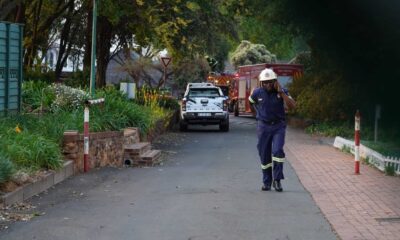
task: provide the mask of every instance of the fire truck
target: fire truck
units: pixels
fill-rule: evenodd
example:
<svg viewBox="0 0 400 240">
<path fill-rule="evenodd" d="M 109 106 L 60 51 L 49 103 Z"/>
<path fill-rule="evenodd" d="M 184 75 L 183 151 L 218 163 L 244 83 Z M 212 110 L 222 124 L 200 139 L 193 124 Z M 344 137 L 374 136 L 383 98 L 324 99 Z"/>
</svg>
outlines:
<svg viewBox="0 0 400 240">
<path fill-rule="evenodd" d="M 233 80 L 238 76 L 237 74 L 223 73 L 216 73 L 212 72 L 208 75 L 207 80 L 207 82 L 214 84 L 216 86 L 220 87 L 226 97 L 230 95 L 230 86 Z"/>
<path fill-rule="evenodd" d="M 259 87 L 258 77 L 261 71 L 266 68 L 272 68 L 278 76 L 278 80 L 283 87 L 286 87 L 292 80 L 302 76 L 303 70 L 303 66 L 299 64 L 270 64 L 264 63 L 260 64 L 239 66 L 237 74 L 236 73 L 235 78 L 230 81 L 230 91 L 229 95 L 230 101 L 229 109 L 234 112 L 234 116 L 245 115 L 255 115 L 255 114 L 250 105 L 248 98 L 253 90 L 257 87 Z"/>
</svg>

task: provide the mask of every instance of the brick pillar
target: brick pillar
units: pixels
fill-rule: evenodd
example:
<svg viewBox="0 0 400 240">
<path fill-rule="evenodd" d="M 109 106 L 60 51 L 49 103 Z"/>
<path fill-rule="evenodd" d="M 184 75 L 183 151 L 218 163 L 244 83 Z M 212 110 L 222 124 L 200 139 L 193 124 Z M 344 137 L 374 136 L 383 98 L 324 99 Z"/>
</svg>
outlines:
<svg viewBox="0 0 400 240">
<path fill-rule="evenodd" d="M 79 148 L 78 144 L 79 136 L 79 132 L 77 131 L 66 131 L 65 133 L 64 131 L 63 146 L 63 151 L 64 159 L 67 160 L 72 160 L 74 163 L 74 168 L 75 166 L 74 173 L 78 172 L 77 168 L 79 167 Z"/>
</svg>

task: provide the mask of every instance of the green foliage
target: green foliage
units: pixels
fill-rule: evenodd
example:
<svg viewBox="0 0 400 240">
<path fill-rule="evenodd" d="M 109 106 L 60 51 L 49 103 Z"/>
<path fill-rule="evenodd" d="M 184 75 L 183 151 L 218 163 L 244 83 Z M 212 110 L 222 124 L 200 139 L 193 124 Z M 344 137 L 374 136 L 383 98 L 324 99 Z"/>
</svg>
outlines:
<svg viewBox="0 0 400 240">
<path fill-rule="evenodd" d="M 346 122 L 323 122 L 321 123 L 315 123 L 310 126 L 306 128 L 306 132 L 310 134 L 320 135 L 332 137 L 341 136 L 345 138 L 349 138 L 353 136 L 354 136 L 354 126 L 352 129 L 350 124 Z"/>
<path fill-rule="evenodd" d="M 27 81 L 39 81 L 47 83 L 51 83 L 55 82 L 55 76 L 54 71 L 52 71 L 46 68 L 42 69 L 41 67 L 36 67 L 34 68 L 25 70 L 24 75 L 24 80 Z"/>
<path fill-rule="evenodd" d="M 179 110 L 180 105 L 176 98 L 175 98 L 171 96 L 165 95 L 160 95 L 158 99 L 158 105 L 162 108 L 173 110 Z"/>
<path fill-rule="evenodd" d="M 361 158 L 364 162 L 365 164 L 369 165 L 370 163 L 370 158 L 368 157 L 366 158 Z"/>
<path fill-rule="evenodd" d="M 306 73 L 312 72 L 312 67 L 313 67 L 312 63 L 311 52 L 307 51 L 303 51 L 296 54 L 296 56 L 292 59 L 291 63 L 295 64 L 299 64 L 303 65 L 304 71 Z"/>
<path fill-rule="evenodd" d="M 350 155 L 351 151 L 351 148 L 347 146 L 344 145 L 341 149 L 342 152 L 349 153 Z"/>
<path fill-rule="evenodd" d="M 266 49 L 265 45 L 259 44 L 254 44 L 248 41 L 242 41 L 241 43 L 232 54 L 231 57 L 231 61 L 234 66 L 237 67 L 241 65 L 247 65 L 261 63 L 272 63 L 276 62 L 276 56 L 272 54 Z"/>
<path fill-rule="evenodd" d="M 385 168 L 385 174 L 389 176 L 394 176 L 396 174 L 395 169 L 396 171 L 394 164 L 390 164 L 390 163 L 386 165 Z"/>
<path fill-rule="evenodd" d="M 144 86 L 144 87 L 138 89 L 136 96 L 135 102 L 141 105 L 148 106 L 152 108 L 156 107 L 173 110 L 178 110 L 179 108 L 179 104 L 177 100 L 173 97 L 169 95 L 165 94 L 164 94 L 160 91 L 155 89 L 151 89 Z"/>
<path fill-rule="evenodd" d="M 187 83 L 192 82 L 204 82 L 208 73 L 209 73 L 210 69 L 210 68 L 206 60 L 202 58 L 195 58 L 193 59 L 181 61 L 178 65 L 174 65 L 174 76 L 175 82 L 177 85 L 179 89 L 185 89 Z"/>
<path fill-rule="evenodd" d="M 399 139 L 396 140 L 398 141 L 387 141 L 384 134 L 383 136 L 380 136 L 386 141 L 380 141 L 376 142 L 372 141 L 372 137 L 370 138 L 371 140 L 361 140 L 361 143 L 367 147 L 372 149 L 380 153 L 385 156 L 398 157 L 400 157 L 400 146 Z"/>
<path fill-rule="evenodd" d="M 0 147 L 0 152 L 6 153 L 16 166 L 18 168 L 24 168 L 33 170 L 37 170 L 41 168 L 50 169 L 57 169 L 61 167 L 61 158 L 62 160 L 60 149 L 57 143 L 48 139 L 40 134 L 32 133 L 23 130 L 21 133 L 16 133 L 13 129 L 9 129 L 2 133 L 2 144 Z"/>
<path fill-rule="evenodd" d="M 307 46 L 304 43 L 304 36 L 299 34 L 296 28 L 296 25 L 287 20 L 287 16 L 289 13 L 291 7 L 287 0 L 271 0 L 266 2 L 257 0 L 249 0 L 240 8 L 239 23 L 239 32 L 242 40 L 243 38 L 255 43 L 264 44 L 267 48 L 278 56 L 280 60 L 284 59 L 288 60 L 294 56 L 297 51 L 302 51 L 307 50 Z"/>
<path fill-rule="evenodd" d="M 51 109 L 54 113 L 55 112 L 62 110 L 67 110 L 65 111 L 73 110 L 81 108 L 84 104 L 85 101 L 89 99 L 89 94 L 83 90 L 70 87 L 60 84 L 52 84 L 52 85 L 48 87 L 51 91 L 53 91 L 56 97 L 52 104 L 51 105 Z"/>
<path fill-rule="evenodd" d="M 9 180 L 11 177 L 14 171 L 14 167 L 13 163 L 9 160 L 9 158 L 4 155 L 4 154 L 0 152 L 0 184 L 5 182 Z"/>
<path fill-rule="evenodd" d="M 88 88 L 90 83 L 90 72 L 88 71 L 82 71 L 78 70 L 70 75 L 64 82 L 65 85 L 75 88 Z"/>
<path fill-rule="evenodd" d="M 342 81 L 341 76 L 333 73 L 326 72 L 307 74 L 300 78 L 296 78 L 289 86 L 289 91 L 296 101 L 297 103 L 296 111 L 304 117 L 320 121 L 341 121 L 350 119 L 350 116 L 354 116 L 355 103 L 352 97 L 352 90 L 348 83 Z"/>
<path fill-rule="evenodd" d="M 56 113 L 48 112 L 44 112 L 40 115 L 29 113 L 0 118 L 0 152 L 7 156 L 12 162 L 15 168 L 10 168 L 8 162 L 1 159 L 0 168 L 0 173 L 4 176 L 9 176 L 10 169 L 18 169 L 37 170 L 42 168 L 51 169 L 56 169 L 60 167 L 62 158 L 60 145 L 62 144 L 63 133 L 67 130 L 77 130 L 83 133 L 83 112 L 82 108 L 60 107 Z M 162 107 L 171 107 L 171 109 L 176 109 L 176 100 L 170 98 L 166 96 L 162 96 L 155 98 L 155 102 L 149 102 L 144 106 L 139 105 L 129 100 L 121 92 L 114 88 L 110 87 L 103 90 L 97 90 L 97 97 L 104 97 L 106 100 L 103 106 L 99 105 L 93 105 L 90 109 L 90 131 L 94 132 L 112 130 L 120 130 L 126 127 L 139 127 L 142 133 L 146 134 L 155 124 L 159 119 L 170 117 L 173 112 Z M 25 95 L 27 99 L 33 99 L 36 105 L 39 105 L 41 97 L 40 95 L 44 89 L 51 89 L 55 86 L 47 86 L 40 82 L 27 82 L 25 87 L 26 91 Z M 71 95 L 86 96 L 81 90 L 74 89 L 60 85 L 56 88 L 62 88 L 69 93 L 77 93 Z M 73 102 L 75 98 L 63 98 L 66 99 L 66 106 L 74 106 Z"/>
<path fill-rule="evenodd" d="M 47 87 L 48 84 L 42 81 L 25 81 L 22 85 L 22 100 L 25 110 L 29 111 L 33 111 L 39 108 L 41 109 L 46 108 L 44 109 L 50 108 L 51 104 L 55 99 L 55 93 L 48 88 Z"/>
<path fill-rule="evenodd" d="M 60 84 L 56 84 L 48 85 L 41 81 L 35 82 L 33 81 L 23 82 L 23 101 L 25 110 L 29 112 L 37 110 L 39 107 L 40 113 L 44 110 L 50 110 L 54 112 L 58 111 L 63 110 L 69 111 L 82 108 L 84 103 L 89 97 L 88 93 L 80 89 L 73 88 L 65 85 Z"/>
<path fill-rule="evenodd" d="M 104 97 L 105 101 L 104 106 L 93 106 L 90 113 L 94 116 L 102 116 L 100 117 L 91 117 L 91 128 L 94 131 L 115 130 L 119 130 L 125 127 L 135 126 L 140 128 L 143 133 L 146 133 L 154 124 L 159 119 L 161 119 L 167 116 L 168 112 L 160 108 L 156 103 L 145 106 L 140 106 L 131 101 L 127 100 L 126 96 L 119 91 L 112 87 L 110 87 L 97 92 L 97 97 Z"/>
</svg>

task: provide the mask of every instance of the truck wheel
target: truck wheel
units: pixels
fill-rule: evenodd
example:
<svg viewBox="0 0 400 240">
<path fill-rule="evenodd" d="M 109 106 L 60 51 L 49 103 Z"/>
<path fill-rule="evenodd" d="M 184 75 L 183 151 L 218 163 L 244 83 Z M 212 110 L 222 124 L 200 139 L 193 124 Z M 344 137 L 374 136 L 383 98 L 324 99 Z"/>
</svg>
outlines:
<svg viewBox="0 0 400 240">
<path fill-rule="evenodd" d="M 219 126 L 219 129 L 224 132 L 228 132 L 229 130 L 229 117 L 228 119 L 223 121 Z"/>
<path fill-rule="evenodd" d="M 239 109 L 238 102 L 235 102 L 234 109 L 234 116 L 239 116 Z"/>
<path fill-rule="evenodd" d="M 188 128 L 188 124 L 186 122 L 182 121 L 179 122 L 180 131 L 184 132 L 187 131 Z"/>
</svg>

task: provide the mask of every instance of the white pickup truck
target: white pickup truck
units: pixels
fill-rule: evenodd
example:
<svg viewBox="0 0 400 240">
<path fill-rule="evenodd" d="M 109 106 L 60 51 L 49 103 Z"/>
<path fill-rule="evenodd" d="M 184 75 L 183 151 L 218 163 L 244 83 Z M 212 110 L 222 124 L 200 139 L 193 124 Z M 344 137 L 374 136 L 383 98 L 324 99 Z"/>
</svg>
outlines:
<svg viewBox="0 0 400 240">
<path fill-rule="evenodd" d="M 219 124 L 220 131 L 229 131 L 229 118 L 227 98 L 223 94 L 222 90 L 210 83 L 189 83 L 181 103 L 180 122 L 180 131 L 186 131 L 189 124 L 195 124 L 206 125 Z"/>
</svg>

